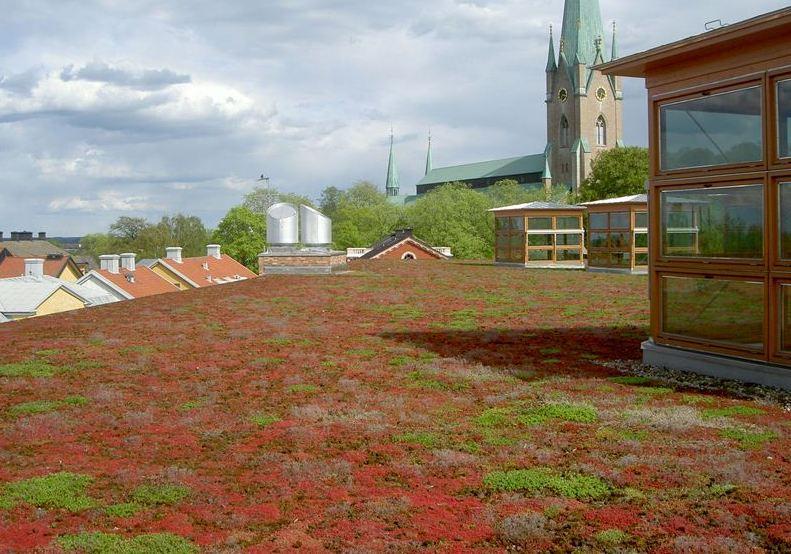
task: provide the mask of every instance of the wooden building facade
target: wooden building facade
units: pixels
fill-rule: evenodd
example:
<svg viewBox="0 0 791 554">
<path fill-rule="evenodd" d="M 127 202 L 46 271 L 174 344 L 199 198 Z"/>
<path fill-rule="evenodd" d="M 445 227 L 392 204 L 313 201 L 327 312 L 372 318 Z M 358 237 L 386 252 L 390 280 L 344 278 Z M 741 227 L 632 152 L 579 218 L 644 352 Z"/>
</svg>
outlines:
<svg viewBox="0 0 791 554">
<path fill-rule="evenodd" d="M 584 207 L 545 202 L 533 202 L 524 204 L 503 207 L 490 210 L 495 216 L 495 262 L 499 265 L 508 265 L 524 267 L 559 269 L 584 269 L 584 233 L 583 223 Z"/>
<path fill-rule="evenodd" d="M 648 216 L 647 195 L 635 195 L 581 204 L 588 209 L 588 270 L 640 274 L 646 274 L 648 270 Z"/>
<path fill-rule="evenodd" d="M 650 197 L 650 280 L 652 340 L 644 344 L 644 356 L 649 363 L 791 388 L 791 124 L 791 7 L 603 65 L 605 74 L 645 78 L 649 101 Z"/>
</svg>

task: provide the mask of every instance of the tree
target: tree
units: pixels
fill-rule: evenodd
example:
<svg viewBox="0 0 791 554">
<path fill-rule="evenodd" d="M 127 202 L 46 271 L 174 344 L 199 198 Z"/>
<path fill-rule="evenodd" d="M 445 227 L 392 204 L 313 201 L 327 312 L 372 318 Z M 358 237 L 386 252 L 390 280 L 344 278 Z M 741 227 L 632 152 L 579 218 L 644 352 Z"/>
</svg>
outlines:
<svg viewBox="0 0 791 554">
<path fill-rule="evenodd" d="M 604 151 L 594 159 L 591 173 L 581 186 L 578 200 L 586 202 L 637 194 L 645 192 L 645 182 L 648 178 L 649 168 L 648 150 L 640 147 L 624 147 Z"/>
<path fill-rule="evenodd" d="M 255 213 L 243 206 L 238 206 L 231 209 L 220 222 L 212 237 L 213 242 L 220 244 L 226 254 L 247 266 L 251 270 L 258 272 L 258 256 L 266 247 L 266 220 L 264 216 Z"/>
<path fill-rule="evenodd" d="M 491 258 L 493 254 L 494 228 L 493 217 L 488 211 L 492 206 L 490 198 L 484 194 L 473 190 L 463 183 L 450 183 L 437 188 L 420 198 L 413 204 L 407 207 L 406 216 L 417 237 L 435 246 L 450 246 L 457 258 L 478 259 Z"/>
<path fill-rule="evenodd" d="M 325 215 L 331 218 L 333 218 L 339 207 L 344 195 L 344 191 L 333 186 L 331 186 L 324 189 L 321 194 L 319 201 L 319 210 Z"/>
<path fill-rule="evenodd" d="M 150 224 L 145 218 L 139 217 L 121 216 L 110 226 L 109 233 L 110 235 L 128 243 L 133 243 Z"/>
<path fill-rule="evenodd" d="M 296 205 L 303 204 L 314 208 L 313 202 L 308 198 L 304 196 L 292 193 L 282 193 L 271 187 L 257 187 L 244 196 L 243 206 L 256 214 L 265 215 L 268 209 L 273 205 L 280 202 L 288 202 Z"/>
</svg>

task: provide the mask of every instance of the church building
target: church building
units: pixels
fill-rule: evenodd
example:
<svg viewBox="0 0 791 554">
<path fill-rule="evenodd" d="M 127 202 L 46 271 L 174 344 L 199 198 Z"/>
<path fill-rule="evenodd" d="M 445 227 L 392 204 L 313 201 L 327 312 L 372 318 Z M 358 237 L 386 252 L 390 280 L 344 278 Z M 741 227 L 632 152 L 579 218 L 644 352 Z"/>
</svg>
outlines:
<svg viewBox="0 0 791 554">
<path fill-rule="evenodd" d="M 449 182 L 463 182 L 478 190 L 486 189 L 498 181 L 508 179 L 516 181 L 525 188 L 535 188 L 561 186 L 575 192 L 590 173 L 593 161 L 601 151 L 622 145 L 622 93 L 619 77 L 605 76 L 593 66 L 613 60 L 618 57 L 614 24 L 610 47 L 606 49 L 599 0 L 565 0 L 562 31 L 557 52 L 551 27 L 546 71 L 547 144 L 543 153 L 437 168 L 433 167 L 430 136 L 425 175 L 416 185 L 417 197 Z M 408 203 L 416 197 L 400 195 L 391 135 L 386 191 L 393 202 Z"/>
</svg>

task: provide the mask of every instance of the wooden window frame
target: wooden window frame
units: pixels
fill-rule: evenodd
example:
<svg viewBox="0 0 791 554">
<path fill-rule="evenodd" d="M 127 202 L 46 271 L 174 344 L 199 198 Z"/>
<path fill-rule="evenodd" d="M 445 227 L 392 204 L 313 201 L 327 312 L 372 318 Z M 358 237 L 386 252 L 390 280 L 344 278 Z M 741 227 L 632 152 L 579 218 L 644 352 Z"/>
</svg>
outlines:
<svg viewBox="0 0 791 554">
<path fill-rule="evenodd" d="M 786 157 L 780 157 L 779 146 L 780 146 L 779 135 L 779 109 L 777 92 L 778 84 L 785 81 L 791 81 L 791 69 L 786 68 L 774 71 L 768 73 L 767 84 L 767 100 L 766 104 L 770 107 L 770 114 L 767 127 L 768 149 L 770 165 L 770 169 L 779 170 L 787 168 L 791 168 L 791 154 Z"/>
<path fill-rule="evenodd" d="M 636 269 L 643 269 L 648 267 L 648 262 L 642 266 L 636 263 L 638 253 L 650 256 L 648 247 L 637 247 L 635 238 L 637 233 L 649 234 L 648 227 L 636 228 L 636 218 L 638 213 L 648 214 L 648 207 L 640 202 L 639 204 L 614 204 L 603 207 L 596 208 L 592 211 L 589 206 L 588 240 L 587 245 L 589 258 L 587 267 L 594 268 L 634 271 Z M 628 227 L 612 227 L 612 214 L 627 214 L 629 222 Z M 621 247 L 613 246 L 611 240 L 613 232 L 628 235 L 628 245 Z M 592 215 L 605 215 L 607 219 L 607 228 L 595 228 L 591 226 L 590 221 Z M 612 264 L 612 258 L 614 254 L 628 254 L 630 258 L 629 266 Z M 606 246 L 593 246 L 591 240 L 594 233 L 604 233 L 607 237 Z M 607 264 L 592 263 L 593 255 L 606 256 Z"/>
<path fill-rule="evenodd" d="M 769 300 L 771 293 L 770 279 L 767 274 L 741 275 L 720 272 L 714 273 L 677 271 L 670 270 L 652 272 L 653 280 L 651 289 L 652 305 L 656 307 L 652 316 L 652 335 L 657 344 L 715 354 L 726 355 L 743 359 L 765 361 L 769 361 L 773 347 L 772 332 L 770 331 L 771 319 Z M 666 333 L 663 331 L 664 325 L 663 278 L 667 277 L 753 282 L 763 283 L 764 309 L 762 331 L 764 343 L 761 351 L 735 346 L 730 346 L 726 343 Z"/>
<path fill-rule="evenodd" d="M 653 129 L 652 136 L 653 144 L 651 148 L 651 173 L 653 177 L 675 177 L 680 178 L 741 171 L 755 171 L 766 170 L 768 166 L 767 143 L 769 133 L 766 125 L 767 109 L 767 78 L 762 74 L 754 74 L 736 79 L 706 84 L 656 96 L 651 99 L 651 121 Z M 761 87 L 762 117 L 762 161 L 749 162 L 667 170 L 661 168 L 661 131 L 662 133 L 660 111 L 662 106 L 756 87 Z"/>
<path fill-rule="evenodd" d="M 667 181 L 652 181 L 650 189 L 650 203 L 654 208 L 649 219 L 649 235 L 655 238 L 648 243 L 651 250 L 651 263 L 659 269 L 668 269 L 687 268 L 703 272 L 724 271 L 730 273 L 767 271 L 769 263 L 770 218 L 768 196 L 770 188 L 765 173 L 751 173 L 743 175 L 713 176 L 701 178 Z M 662 208 L 661 195 L 662 191 L 728 188 L 752 185 L 759 185 L 763 187 L 763 253 L 761 258 L 702 258 L 674 256 L 665 256 L 662 251 L 664 240 L 662 229 Z"/>
</svg>

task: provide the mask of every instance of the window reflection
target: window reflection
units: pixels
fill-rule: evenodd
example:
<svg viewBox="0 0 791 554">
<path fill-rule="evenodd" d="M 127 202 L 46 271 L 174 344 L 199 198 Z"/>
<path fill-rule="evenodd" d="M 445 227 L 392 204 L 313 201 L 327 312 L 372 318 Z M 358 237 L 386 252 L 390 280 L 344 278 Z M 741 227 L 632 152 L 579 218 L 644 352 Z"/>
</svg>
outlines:
<svg viewBox="0 0 791 554">
<path fill-rule="evenodd" d="M 608 213 L 591 213 L 589 219 L 589 227 L 592 229 L 608 229 Z"/>
<path fill-rule="evenodd" d="M 660 144 L 661 169 L 666 170 L 702 167 L 759 161 L 763 160 L 762 119 L 762 88 L 757 86 L 745 89 L 702 97 L 660 106 Z"/>
<path fill-rule="evenodd" d="M 764 314 L 764 284 L 760 282 L 666 276 L 662 278 L 662 326 L 663 332 L 693 339 L 722 343 L 755 350 L 763 350 L 764 338 L 763 330 Z"/>
<path fill-rule="evenodd" d="M 648 216 L 647 212 L 637 212 L 635 215 L 635 228 L 640 229 L 644 229 L 648 228 Z"/>
<path fill-rule="evenodd" d="M 779 216 L 780 236 L 780 255 L 782 259 L 791 260 L 791 183 L 782 183 L 779 185 L 780 195 Z"/>
<path fill-rule="evenodd" d="M 787 80 L 777 83 L 777 102 L 778 124 L 778 141 L 779 157 L 784 158 L 791 157 L 791 80 Z"/>
<path fill-rule="evenodd" d="M 552 217 L 528 217 L 528 228 L 531 230 L 547 230 L 552 229 Z"/>
<path fill-rule="evenodd" d="M 732 258 L 759 259 L 763 257 L 763 224 L 764 213 L 763 185 L 747 185 L 743 186 L 683 190 L 661 191 L 662 250 L 664 254 L 670 256 L 708 258 Z"/>
</svg>

